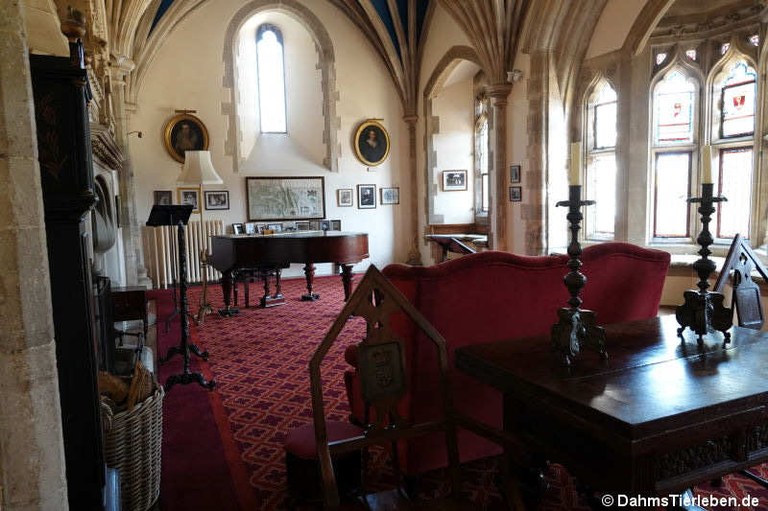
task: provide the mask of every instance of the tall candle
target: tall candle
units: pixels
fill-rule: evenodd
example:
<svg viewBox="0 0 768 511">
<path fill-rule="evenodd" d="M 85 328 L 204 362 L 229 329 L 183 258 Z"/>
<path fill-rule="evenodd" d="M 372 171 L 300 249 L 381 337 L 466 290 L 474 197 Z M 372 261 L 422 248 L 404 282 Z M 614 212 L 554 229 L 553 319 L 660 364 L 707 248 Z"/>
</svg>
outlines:
<svg viewBox="0 0 768 511">
<path fill-rule="evenodd" d="M 711 145 L 706 145 L 702 147 L 701 157 L 702 159 L 702 183 L 713 183 L 711 165 Z"/>
<path fill-rule="evenodd" d="M 569 174 L 569 185 L 581 186 L 581 142 L 575 142 L 571 144 Z"/>
</svg>

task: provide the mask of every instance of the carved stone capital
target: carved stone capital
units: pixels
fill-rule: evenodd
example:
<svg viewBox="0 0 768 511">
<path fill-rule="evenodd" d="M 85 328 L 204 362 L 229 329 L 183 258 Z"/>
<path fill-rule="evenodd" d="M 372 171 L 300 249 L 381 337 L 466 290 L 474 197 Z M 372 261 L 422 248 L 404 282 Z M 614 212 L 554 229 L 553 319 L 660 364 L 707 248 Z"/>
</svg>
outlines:
<svg viewBox="0 0 768 511">
<path fill-rule="evenodd" d="M 494 105 L 505 105 L 508 97 L 512 89 L 513 84 L 504 82 L 506 83 L 501 83 L 489 85 L 485 87 L 485 91 L 488 96 L 492 99 Z"/>
</svg>

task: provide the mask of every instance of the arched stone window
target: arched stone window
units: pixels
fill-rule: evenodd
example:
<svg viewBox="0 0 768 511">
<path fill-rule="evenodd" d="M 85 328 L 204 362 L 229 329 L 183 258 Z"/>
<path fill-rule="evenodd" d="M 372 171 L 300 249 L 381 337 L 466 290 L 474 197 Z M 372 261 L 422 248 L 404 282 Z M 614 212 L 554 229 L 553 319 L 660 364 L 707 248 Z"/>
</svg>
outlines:
<svg viewBox="0 0 768 511">
<path fill-rule="evenodd" d="M 594 86 L 587 102 L 587 146 L 586 150 L 587 160 L 585 180 L 586 195 L 588 199 L 597 201 L 594 206 L 586 209 L 587 216 L 585 226 L 586 239 L 598 240 L 613 239 L 615 234 L 617 166 L 616 155 L 617 133 L 617 95 L 615 90 L 607 80 L 601 79 Z"/>
<path fill-rule="evenodd" d="M 262 133 L 287 133 L 286 120 L 285 71 L 284 60 L 283 38 L 280 29 L 275 25 L 266 23 L 259 26 L 256 31 L 257 78 L 259 102 L 260 124 Z"/>
</svg>

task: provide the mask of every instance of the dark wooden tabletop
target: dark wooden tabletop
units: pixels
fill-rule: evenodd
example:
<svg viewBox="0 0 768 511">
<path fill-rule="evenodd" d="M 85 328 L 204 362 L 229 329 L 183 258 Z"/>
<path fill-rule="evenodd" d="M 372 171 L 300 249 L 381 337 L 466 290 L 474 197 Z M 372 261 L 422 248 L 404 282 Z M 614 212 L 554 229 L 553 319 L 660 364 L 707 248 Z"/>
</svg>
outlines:
<svg viewBox="0 0 768 511">
<path fill-rule="evenodd" d="M 676 335 L 677 323 L 673 315 L 649 320 L 605 326 L 609 359 L 603 362 L 594 351 L 582 351 L 570 369 L 564 367 L 552 351 L 549 336 L 468 346 L 456 350 L 456 365 L 460 369 L 503 392 L 522 398 L 548 399 L 564 409 L 579 410 L 579 415 L 609 426 L 616 432 L 636 438 L 643 437 L 679 423 L 706 419 L 713 407 L 718 407 L 720 415 L 727 414 L 727 409 L 744 410 L 752 402 L 760 405 L 768 396 L 768 333 L 733 327 L 731 344 L 724 349 L 720 332 L 707 336 L 703 347 L 698 346 L 695 335 L 689 329 L 684 332 L 684 342 Z"/>
</svg>

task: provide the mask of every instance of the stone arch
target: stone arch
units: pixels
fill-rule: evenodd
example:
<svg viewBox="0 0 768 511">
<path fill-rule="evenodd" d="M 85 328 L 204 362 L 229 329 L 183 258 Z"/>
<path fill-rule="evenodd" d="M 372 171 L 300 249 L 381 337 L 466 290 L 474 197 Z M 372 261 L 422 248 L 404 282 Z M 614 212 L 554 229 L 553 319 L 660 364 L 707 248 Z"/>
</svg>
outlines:
<svg viewBox="0 0 768 511">
<path fill-rule="evenodd" d="M 240 160 L 238 149 L 240 142 L 236 101 L 235 64 L 234 42 L 240 29 L 246 21 L 256 14 L 269 10 L 277 11 L 290 16 L 299 22 L 309 33 L 316 45 L 319 60 L 318 65 L 321 75 L 324 127 L 322 138 L 326 148 L 323 165 L 331 171 L 337 172 L 340 149 L 338 141 L 338 132 L 340 128 L 340 120 L 336 113 L 336 109 L 339 95 L 336 89 L 335 60 L 334 48 L 329 34 L 317 16 L 306 7 L 295 0 L 252 0 L 238 10 L 230 22 L 225 35 L 223 55 L 224 69 L 223 86 L 230 90 L 230 101 L 222 104 L 222 110 L 229 118 L 227 138 L 224 153 L 233 157 L 233 170 L 239 172 Z"/>
</svg>

